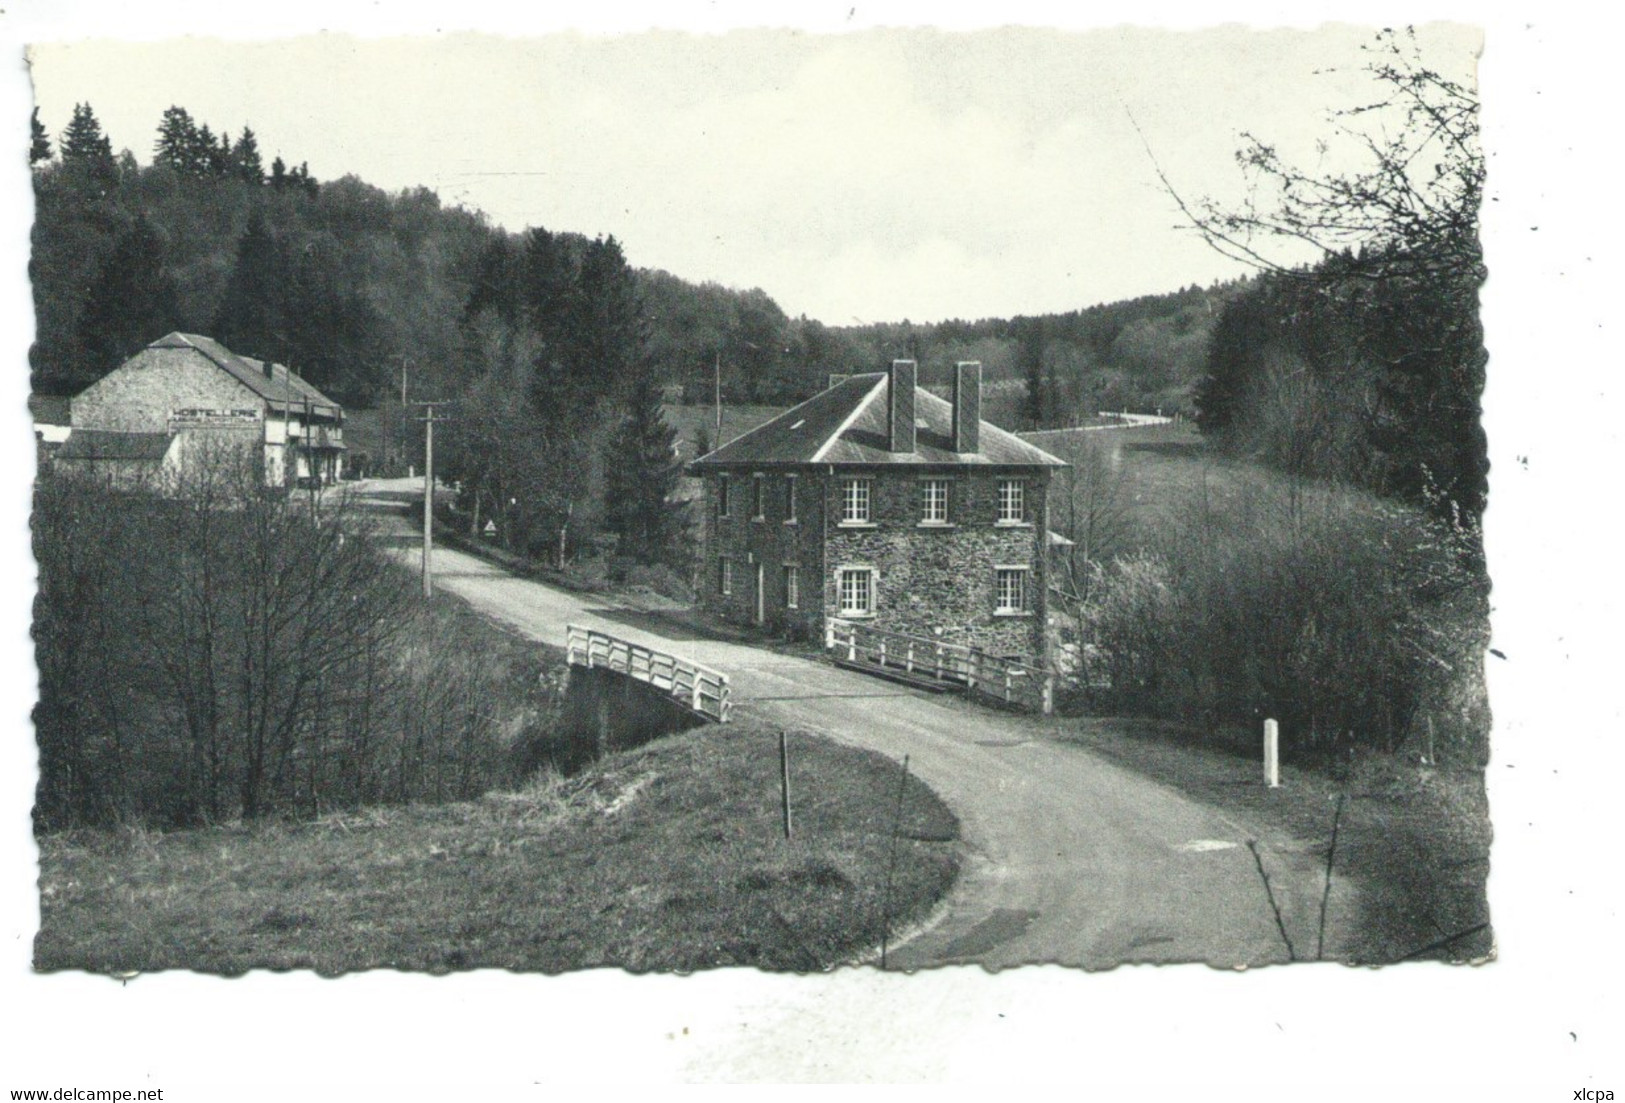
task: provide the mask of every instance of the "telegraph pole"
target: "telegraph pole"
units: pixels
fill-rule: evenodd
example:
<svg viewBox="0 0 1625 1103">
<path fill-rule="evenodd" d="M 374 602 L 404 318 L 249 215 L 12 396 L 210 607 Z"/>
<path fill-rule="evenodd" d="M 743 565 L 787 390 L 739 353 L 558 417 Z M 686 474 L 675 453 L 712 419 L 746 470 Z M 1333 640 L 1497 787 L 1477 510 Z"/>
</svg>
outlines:
<svg viewBox="0 0 1625 1103">
<path fill-rule="evenodd" d="M 312 441 L 313 426 L 312 421 L 312 400 L 307 393 L 304 397 L 304 426 L 303 430 L 304 448 L 306 459 L 307 477 L 310 481 L 309 488 L 309 502 L 312 520 L 317 520 L 317 488 L 320 480 L 315 468 L 315 457 Z"/>
<path fill-rule="evenodd" d="M 411 405 L 425 407 L 425 415 L 419 419 L 425 423 L 424 523 L 423 528 L 422 574 L 423 597 L 428 598 L 432 596 L 431 554 L 432 549 L 433 499 L 433 427 L 436 422 L 447 420 L 444 416 L 437 416 L 435 407 L 447 404 L 445 400 L 416 401 Z"/>
</svg>

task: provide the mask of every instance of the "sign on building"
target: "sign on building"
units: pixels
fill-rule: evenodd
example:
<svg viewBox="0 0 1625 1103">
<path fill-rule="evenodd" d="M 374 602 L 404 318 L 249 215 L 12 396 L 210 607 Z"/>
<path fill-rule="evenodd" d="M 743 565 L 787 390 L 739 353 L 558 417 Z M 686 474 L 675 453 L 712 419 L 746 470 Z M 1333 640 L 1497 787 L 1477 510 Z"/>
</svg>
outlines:
<svg viewBox="0 0 1625 1103">
<path fill-rule="evenodd" d="M 173 408 L 169 414 L 169 426 L 171 430 L 190 428 L 216 428 L 255 427 L 261 422 L 262 412 L 255 408 L 214 409 L 210 408 Z"/>
</svg>

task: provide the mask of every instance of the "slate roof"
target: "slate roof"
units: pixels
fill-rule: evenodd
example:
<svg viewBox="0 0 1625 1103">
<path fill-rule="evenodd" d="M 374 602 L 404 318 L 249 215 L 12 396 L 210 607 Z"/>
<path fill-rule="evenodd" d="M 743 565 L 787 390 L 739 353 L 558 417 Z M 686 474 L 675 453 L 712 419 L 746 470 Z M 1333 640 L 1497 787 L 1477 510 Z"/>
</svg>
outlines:
<svg viewBox="0 0 1625 1103">
<path fill-rule="evenodd" d="M 979 425 L 979 452 L 961 455 L 952 451 L 952 404 L 921 388 L 915 389 L 916 449 L 913 453 L 888 452 L 887 411 L 888 373 L 855 375 L 693 462 L 690 469 L 791 466 L 819 464 L 842 466 L 931 466 L 1065 467 L 1065 462 L 984 420 Z"/>
<path fill-rule="evenodd" d="M 342 415 L 342 408 L 292 371 L 280 364 L 271 364 L 272 374 L 269 378 L 265 371 L 265 362 L 231 352 L 214 339 L 199 335 L 173 332 L 149 344 L 149 348 L 190 348 L 197 351 L 269 402 L 302 409 L 308 400 L 313 413 L 336 417 Z"/>
<path fill-rule="evenodd" d="M 129 432 L 74 428 L 55 454 L 57 460 L 144 461 L 149 462 L 163 461 L 173 437 L 165 433 Z"/>
<path fill-rule="evenodd" d="M 31 394 L 28 399 L 28 407 L 34 424 L 67 425 L 71 423 L 71 401 L 70 397 L 36 394 Z"/>
</svg>

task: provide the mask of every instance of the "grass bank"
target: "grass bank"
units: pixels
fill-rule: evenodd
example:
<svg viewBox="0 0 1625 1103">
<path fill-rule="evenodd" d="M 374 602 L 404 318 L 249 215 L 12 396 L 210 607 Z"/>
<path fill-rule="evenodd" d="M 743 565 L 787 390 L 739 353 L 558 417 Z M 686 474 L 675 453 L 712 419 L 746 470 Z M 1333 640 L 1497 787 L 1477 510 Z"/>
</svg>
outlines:
<svg viewBox="0 0 1625 1103">
<path fill-rule="evenodd" d="M 947 892 L 957 872 L 957 821 L 933 793 L 887 758 L 808 735 L 790 736 L 795 837 L 782 837 L 777 731 L 731 724 L 673 736 L 609 759 L 568 781 L 547 777 L 522 790 L 449 805 L 370 809 L 300 824 L 269 823 L 163 833 L 143 830 L 57 833 L 40 839 L 42 927 L 35 944 L 35 968 L 106 973 L 184 969 L 231 975 L 257 968 L 310 969 L 326 975 L 378 968 L 446 972 L 487 967 L 553 973 L 596 966 L 683 971 L 731 965 L 810 972 L 855 959 L 879 942 L 888 918 L 893 929 L 924 915 Z"/>
</svg>

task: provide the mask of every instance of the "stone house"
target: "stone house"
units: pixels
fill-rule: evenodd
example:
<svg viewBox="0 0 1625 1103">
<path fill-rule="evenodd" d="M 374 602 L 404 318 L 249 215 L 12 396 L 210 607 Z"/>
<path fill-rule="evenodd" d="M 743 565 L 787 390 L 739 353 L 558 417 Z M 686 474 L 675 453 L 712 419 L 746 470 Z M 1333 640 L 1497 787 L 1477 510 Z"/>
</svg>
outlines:
<svg viewBox="0 0 1625 1103">
<path fill-rule="evenodd" d="M 58 471 L 102 478 L 116 485 L 146 483 L 187 470 L 188 465 L 219 457 L 223 449 L 240 451 L 261 467 L 267 486 L 336 482 L 343 452 L 344 409 L 284 366 L 235 354 L 211 338 L 175 332 L 160 338 L 75 397 L 71 403 L 70 432 L 54 458 Z"/>
<path fill-rule="evenodd" d="M 803 638 L 820 638 L 831 618 L 863 622 L 882 630 L 978 648 L 990 654 L 1039 662 L 1047 660 L 1047 490 L 1052 475 L 1064 462 L 981 419 L 981 364 L 964 362 L 955 367 L 951 402 L 918 388 L 915 361 L 894 361 L 890 372 L 852 376 L 690 464 L 689 473 L 703 480 L 703 568 L 700 590 L 703 606 L 725 619 Z"/>
</svg>

